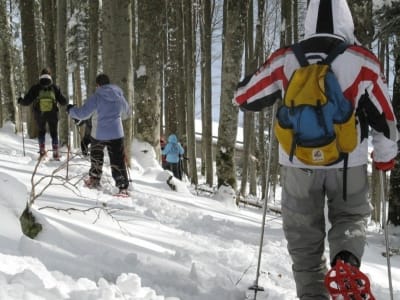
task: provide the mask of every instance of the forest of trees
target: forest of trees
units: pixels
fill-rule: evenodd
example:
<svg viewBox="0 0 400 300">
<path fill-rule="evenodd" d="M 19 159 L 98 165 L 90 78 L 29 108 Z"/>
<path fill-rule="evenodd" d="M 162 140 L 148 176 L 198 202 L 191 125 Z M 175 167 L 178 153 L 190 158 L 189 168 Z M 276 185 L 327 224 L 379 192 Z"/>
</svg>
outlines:
<svg viewBox="0 0 400 300">
<path fill-rule="evenodd" d="M 307 0 L 149 0 L 0 0 L 0 52 L 2 59 L 0 63 L 0 123 L 13 122 L 18 134 L 22 129 L 22 122 L 28 122 L 28 136 L 35 139 L 37 131 L 30 108 L 17 106 L 16 99 L 38 80 L 40 69 L 48 66 L 53 72 L 53 78 L 64 94 L 69 96 L 69 101 L 80 106 L 94 89 L 95 75 L 101 72 L 108 74 L 113 82 L 121 87 L 134 112 L 133 117 L 124 123 L 127 153 L 134 138 L 147 142 L 160 152 L 160 137 L 176 133 L 186 149 L 185 170 L 192 183 L 197 185 L 200 171 L 209 187 L 227 185 L 237 191 L 238 199 L 244 199 L 249 195 L 262 201 L 273 195 L 278 181 L 277 144 L 271 132 L 274 107 L 257 114 L 241 114 L 231 103 L 236 84 L 244 74 L 255 70 L 273 50 L 302 39 L 302 28 L 307 4 Z M 349 0 L 359 42 L 377 54 L 386 73 L 397 118 L 400 119 L 400 3 L 393 0 L 391 6 L 374 7 L 372 0 Z M 387 181 L 389 200 L 389 222 L 400 226 L 400 167 L 398 158 L 396 167 Z M 60 140 L 63 145 L 77 145 L 79 134 L 62 107 L 60 111 Z M 374 171 L 371 177 L 371 195 L 375 208 L 374 219 L 380 220 L 379 181 Z M 243 145 L 239 153 L 236 139 L 238 126 L 243 126 L 244 138 Z M 212 136 L 212 123 L 215 112 L 218 116 L 218 137 Z M 201 137 L 196 136 L 195 118 L 201 118 Z M 201 170 L 196 165 L 196 157 L 201 157 Z M 217 71 L 213 66 L 217 60 L 222 67 Z M 71 130 L 75 130 L 74 141 L 69 140 Z M 216 77 L 220 78 L 219 86 L 212 83 Z M 200 106 L 200 115 L 195 111 Z"/>
</svg>

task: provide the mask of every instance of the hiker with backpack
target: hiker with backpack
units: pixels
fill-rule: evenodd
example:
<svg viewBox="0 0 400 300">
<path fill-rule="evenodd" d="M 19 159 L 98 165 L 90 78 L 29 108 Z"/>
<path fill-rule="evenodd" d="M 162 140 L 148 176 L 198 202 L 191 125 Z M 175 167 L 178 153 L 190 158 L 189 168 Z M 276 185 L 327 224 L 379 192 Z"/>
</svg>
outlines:
<svg viewBox="0 0 400 300">
<path fill-rule="evenodd" d="M 288 250 L 293 262 L 292 268 L 298 297 L 302 300 L 326 300 L 350 294 L 372 299 L 368 279 L 359 270 L 366 242 L 366 225 L 371 213 L 371 206 L 368 200 L 368 179 L 367 175 L 368 153 L 368 134 L 372 134 L 373 156 L 373 166 L 379 170 L 388 171 L 393 168 L 397 151 L 398 130 L 386 83 L 378 59 L 372 52 L 358 44 L 354 35 L 354 26 L 350 10 L 346 0 L 310 0 L 305 21 L 305 38 L 297 44 L 277 49 L 258 70 L 239 83 L 232 103 L 244 110 L 259 111 L 283 98 L 282 104 L 277 111 L 277 121 L 274 130 L 279 142 L 279 162 L 281 166 L 283 230 L 288 243 Z M 349 291 L 335 289 L 341 275 L 347 278 Z M 326 259 L 324 255 L 326 233 L 329 246 L 329 264 L 334 272 L 328 272 Z M 347 273 L 343 274 L 341 269 L 350 270 L 364 280 L 357 281 Z M 330 229 L 326 229 L 324 208 L 327 204 Z"/>
<path fill-rule="evenodd" d="M 181 159 L 181 158 L 184 153 L 184 149 L 181 144 L 180 144 L 176 135 L 175 134 L 171 134 L 168 138 L 168 142 L 162 151 L 162 155 L 166 155 L 167 169 L 168 169 L 173 172 L 174 177 L 179 178 L 177 179 L 182 180 Z"/>
<path fill-rule="evenodd" d="M 89 177 L 84 180 L 86 186 L 90 188 L 95 188 L 99 187 L 101 178 L 104 159 L 104 150 L 106 147 L 110 159 L 111 171 L 115 184 L 119 189 L 118 196 L 128 195 L 128 190 L 129 182 L 125 159 L 124 134 L 122 120 L 127 118 L 130 114 L 130 109 L 121 89 L 116 85 L 110 83 L 109 77 L 105 74 L 99 74 L 96 78 L 97 89 L 87 100 L 82 107 L 78 108 L 71 104 L 67 104 L 67 112 L 71 118 L 79 120 L 86 120 L 91 118 L 91 139 L 90 154 L 91 166 L 89 172 Z"/>
<path fill-rule="evenodd" d="M 45 68 L 41 72 L 39 78 L 39 82 L 33 85 L 25 96 L 18 98 L 17 103 L 24 106 L 28 106 L 33 103 L 32 108 L 35 120 L 38 127 L 39 159 L 46 155 L 45 139 L 46 129 L 46 123 L 48 126 L 52 143 L 53 159 L 59 159 L 58 121 L 58 114 L 59 110 L 58 105 L 66 105 L 67 101 L 65 97 L 61 92 L 59 87 L 53 83 L 50 70 L 51 69 Z"/>
</svg>

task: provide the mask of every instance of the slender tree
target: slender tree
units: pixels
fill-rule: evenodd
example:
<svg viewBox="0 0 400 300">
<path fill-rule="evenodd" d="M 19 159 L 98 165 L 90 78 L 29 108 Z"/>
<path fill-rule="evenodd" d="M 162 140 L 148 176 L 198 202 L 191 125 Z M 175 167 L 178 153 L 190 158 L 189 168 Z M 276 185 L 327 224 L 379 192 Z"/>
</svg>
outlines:
<svg viewBox="0 0 400 300">
<path fill-rule="evenodd" d="M 212 142 L 212 96 L 211 63 L 212 26 L 212 9 L 211 0 L 201 0 L 201 17 L 200 21 L 201 31 L 201 67 L 202 75 L 201 79 L 202 93 L 201 101 L 202 99 L 202 140 L 204 153 L 203 158 L 206 178 L 206 182 L 209 186 L 213 186 L 213 172 L 214 174 L 213 165 Z"/>
<path fill-rule="evenodd" d="M 67 60 L 68 62 L 67 53 L 67 0 L 57 0 L 57 34 L 56 38 L 57 44 L 56 52 L 57 58 L 56 66 L 57 82 L 63 94 L 68 98 L 68 81 Z M 68 117 L 65 110 L 65 106 L 60 108 L 60 112 L 59 116 L 60 120 L 59 125 L 59 133 L 60 145 L 67 145 L 69 142 L 69 126 Z"/>
<path fill-rule="evenodd" d="M 28 88 L 32 85 L 37 82 L 39 73 L 38 66 L 38 49 L 36 37 L 36 31 L 34 9 L 34 1 L 28 0 L 20 0 L 21 23 L 22 43 L 23 55 L 24 63 L 25 83 L 25 87 Z M 28 135 L 32 138 L 37 137 L 37 126 L 33 115 L 32 110 L 29 110 L 28 117 Z"/>
<path fill-rule="evenodd" d="M 184 71 L 186 80 L 185 91 L 185 97 L 187 105 L 187 155 L 189 163 L 188 171 L 190 179 L 193 184 L 197 184 L 198 182 L 197 174 L 196 153 L 195 123 L 195 75 L 196 77 L 195 68 L 195 52 L 196 48 L 195 37 L 195 17 L 194 15 L 195 11 L 191 0 L 184 0 L 183 5 L 184 31 L 184 53 L 185 67 Z M 212 156 L 211 161 L 212 163 Z"/>
<path fill-rule="evenodd" d="M 245 25 L 246 23 L 246 16 L 249 0 L 238 1 L 234 0 L 225 0 L 224 5 L 224 40 L 223 44 L 221 94 L 220 117 L 220 121 L 218 131 L 218 137 L 216 158 L 218 182 L 218 186 L 225 185 L 230 186 L 236 191 L 235 144 L 236 142 L 238 115 L 238 109 L 232 105 L 233 92 L 240 77 L 241 71 L 241 60 L 243 53 Z"/>
<path fill-rule="evenodd" d="M 56 54 L 55 31 L 55 18 L 54 14 L 55 12 L 55 8 L 56 0 L 42 0 L 41 3 L 42 18 L 43 22 L 44 38 L 44 48 L 45 58 L 44 65 L 48 67 L 52 70 L 56 70 Z"/>
<path fill-rule="evenodd" d="M 0 7 L 0 46 L 1 60 L 2 88 L 3 91 L 2 96 L 3 100 L 2 111 L 2 121 L 10 121 L 16 123 L 17 120 L 16 116 L 15 103 L 16 102 L 15 87 L 13 78 L 14 76 L 12 60 L 12 48 L 11 30 L 9 20 L 7 14 L 5 3 L 1 0 Z M 16 124 L 16 127 L 19 128 L 19 124 Z"/>
</svg>

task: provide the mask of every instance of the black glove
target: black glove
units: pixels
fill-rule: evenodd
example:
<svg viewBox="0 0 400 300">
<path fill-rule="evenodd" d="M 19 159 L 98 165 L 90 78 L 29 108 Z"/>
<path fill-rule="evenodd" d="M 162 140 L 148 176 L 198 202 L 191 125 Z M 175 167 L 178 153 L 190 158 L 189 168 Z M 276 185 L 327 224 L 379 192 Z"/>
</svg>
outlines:
<svg viewBox="0 0 400 300">
<path fill-rule="evenodd" d="M 67 113 L 69 114 L 70 109 L 76 105 L 74 104 L 68 104 L 66 108 Z"/>
<path fill-rule="evenodd" d="M 75 125 L 80 126 L 82 126 L 84 124 L 84 120 L 73 119 L 73 120 L 75 123 Z"/>
<path fill-rule="evenodd" d="M 21 103 L 23 100 L 22 96 L 21 98 L 20 96 L 17 100 L 17 104 L 21 104 Z"/>
</svg>

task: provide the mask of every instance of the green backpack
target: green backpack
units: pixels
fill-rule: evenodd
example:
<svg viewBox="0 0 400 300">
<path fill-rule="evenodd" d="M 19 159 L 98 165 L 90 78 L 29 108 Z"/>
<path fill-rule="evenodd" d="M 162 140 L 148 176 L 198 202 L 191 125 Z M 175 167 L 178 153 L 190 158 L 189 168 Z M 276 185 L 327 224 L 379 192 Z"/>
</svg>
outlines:
<svg viewBox="0 0 400 300">
<path fill-rule="evenodd" d="M 41 89 L 38 96 L 36 100 L 37 104 L 37 106 L 40 112 L 48 112 L 53 111 L 56 105 L 56 99 L 55 94 L 53 88 L 48 88 L 50 89 Z"/>
</svg>

